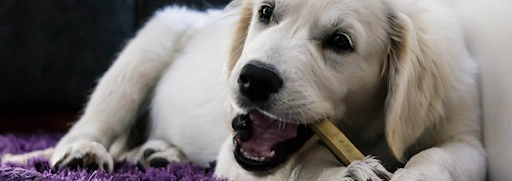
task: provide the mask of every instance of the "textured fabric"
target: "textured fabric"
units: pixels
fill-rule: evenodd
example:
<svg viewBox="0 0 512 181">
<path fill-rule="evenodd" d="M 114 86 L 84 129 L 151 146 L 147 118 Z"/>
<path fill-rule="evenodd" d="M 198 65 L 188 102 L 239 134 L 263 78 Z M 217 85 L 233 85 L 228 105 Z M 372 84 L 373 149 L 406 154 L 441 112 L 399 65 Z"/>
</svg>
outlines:
<svg viewBox="0 0 512 181">
<path fill-rule="evenodd" d="M 171 164 L 164 168 L 144 168 L 143 166 L 133 164 L 123 161 L 115 163 L 113 173 L 108 173 L 101 171 L 89 171 L 79 168 L 74 170 L 67 168 L 60 168 L 52 169 L 48 160 L 43 158 L 33 158 L 26 164 L 20 164 L 8 163 L 0 165 L 0 180 L 54 180 L 58 181 L 71 180 L 111 180 L 115 181 L 134 180 L 174 180 L 195 181 L 199 180 L 204 181 L 209 181 L 218 180 L 213 177 L 214 162 L 210 167 L 205 168 L 195 164 Z M 18 154 L 46 148 L 54 146 L 62 135 L 62 134 L 35 133 L 30 135 L 12 134 L 0 135 L 0 156 L 6 153 L 13 153 Z"/>
</svg>

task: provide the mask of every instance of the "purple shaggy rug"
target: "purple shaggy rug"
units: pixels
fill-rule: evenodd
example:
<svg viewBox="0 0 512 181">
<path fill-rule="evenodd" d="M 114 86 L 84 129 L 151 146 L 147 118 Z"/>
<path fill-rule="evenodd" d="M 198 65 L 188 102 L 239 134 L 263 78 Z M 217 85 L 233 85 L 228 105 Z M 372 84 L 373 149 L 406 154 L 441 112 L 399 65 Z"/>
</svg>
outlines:
<svg viewBox="0 0 512 181">
<path fill-rule="evenodd" d="M 91 171 L 83 170 L 79 168 L 74 170 L 67 168 L 60 168 L 52 169 L 48 160 L 44 158 L 35 158 L 30 160 L 27 164 L 20 164 L 8 163 L 0 165 L 0 180 L 55 180 L 59 181 L 70 180 L 92 180 L 96 181 L 105 180 L 121 181 L 130 180 L 165 180 L 172 181 L 176 180 L 193 181 L 211 181 L 216 180 L 213 175 L 215 165 L 212 163 L 209 169 L 193 164 L 173 164 L 163 168 L 145 168 L 140 165 L 133 164 L 123 161 L 115 163 L 114 170 L 111 174 L 101 171 Z M 0 159 L 3 154 L 8 153 L 19 154 L 29 152 L 35 150 L 39 150 L 54 146 L 63 134 L 36 133 L 31 135 L 15 134 L 6 134 L 0 135 Z"/>
</svg>

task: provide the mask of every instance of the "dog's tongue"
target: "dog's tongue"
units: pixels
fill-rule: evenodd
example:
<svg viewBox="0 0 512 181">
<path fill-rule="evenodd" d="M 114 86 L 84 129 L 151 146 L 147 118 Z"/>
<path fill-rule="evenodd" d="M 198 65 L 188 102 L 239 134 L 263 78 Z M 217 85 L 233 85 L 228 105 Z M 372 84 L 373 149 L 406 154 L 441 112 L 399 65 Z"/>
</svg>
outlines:
<svg viewBox="0 0 512 181">
<path fill-rule="evenodd" d="M 283 142 L 289 139 L 293 138 L 297 136 L 297 129 L 298 125 L 294 124 L 286 124 L 278 120 L 272 119 L 257 111 L 252 111 L 249 115 L 252 122 L 252 128 L 251 135 L 250 139 L 246 141 L 241 143 L 242 150 L 251 155 L 257 157 L 269 157 L 272 151 L 272 147 L 278 143 Z"/>
</svg>

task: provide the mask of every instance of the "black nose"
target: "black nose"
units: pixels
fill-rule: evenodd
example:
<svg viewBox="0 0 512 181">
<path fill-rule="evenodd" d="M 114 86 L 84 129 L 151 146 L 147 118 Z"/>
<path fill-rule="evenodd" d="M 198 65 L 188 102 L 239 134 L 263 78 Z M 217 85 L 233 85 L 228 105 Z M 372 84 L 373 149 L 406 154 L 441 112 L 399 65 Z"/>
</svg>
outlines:
<svg viewBox="0 0 512 181">
<path fill-rule="evenodd" d="M 271 95 L 276 93 L 280 90 L 283 85 L 283 81 L 279 75 L 276 72 L 274 68 L 268 65 L 261 62 L 250 62 L 242 68 L 241 72 L 238 79 L 238 83 L 241 94 L 247 98 L 252 101 L 265 101 L 269 99 Z"/>
</svg>

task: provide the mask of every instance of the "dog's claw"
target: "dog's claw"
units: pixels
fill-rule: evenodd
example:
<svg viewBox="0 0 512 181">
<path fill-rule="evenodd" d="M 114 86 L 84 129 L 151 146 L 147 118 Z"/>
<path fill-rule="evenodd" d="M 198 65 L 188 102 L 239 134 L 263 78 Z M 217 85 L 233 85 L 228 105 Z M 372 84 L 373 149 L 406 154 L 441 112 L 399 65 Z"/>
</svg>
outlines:
<svg viewBox="0 0 512 181">
<path fill-rule="evenodd" d="M 149 161 L 149 165 L 152 167 L 159 168 L 165 167 L 171 163 L 170 161 L 164 158 L 162 158 L 156 157 L 158 158 L 154 158 Z"/>
<path fill-rule="evenodd" d="M 89 171 L 93 170 L 97 170 L 99 169 L 99 165 L 96 163 L 92 162 L 90 163 L 86 165 L 85 164 L 85 168 Z"/>
<path fill-rule="evenodd" d="M 83 160 L 82 158 L 73 158 L 73 159 L 69 161 L 66 165 L 68 167 L 74 170 L 78 169 L 77 168 L 82 166 Z"/>
<path fill-rule="evenodd" d="M 156 139 L 151 139 L 144 143 L 141 147 L 137 154 L 134 155 L 134 158 L 131 159 L 132 162 L 140 163 L 146 166 L 155 167 L 164 167 L 172 163 L 178 163 L 186 160 L 185 156 L 181 152 L 181 151 L 172 145 L 165 141 Z"/>
<path fill-rule="evenodd" d="M 151 149 L 146 149 L 143 153 L 143 158 L 146 159 L 150 157 L 150 156 L 156 152 L 155 150 Z"/>
<path fill-rule="evenodd" d="M 79 168 L 83 168 L 89 171 L 101 169 L 98 163 L 94 162 L 84 162 L 84 158 L 74 158 L 69 161 L 70 162 L 64 163 L 62 162 L 64 161 L 60 161 L 55 165 L 58 166 L 64 166 L 69 168 L 73 170 L 77 170 Z M 103 168 L 107 170 L 108 172 L 108 163 L 103 163 Z"/>
<path fill-rule="evenodd" d="M 89 170 L 96 170 L 101 169 L 110 172 L 113 170 L 113 158 L 108 153 L 102 144 L 95 142 L 84 141 L 63 148 L 68 151 L 58 153 L 57 156 L 53 156 L 60 159 L 54 164 L 54 167 L 67 167 L 77 171 L 78 167 Z"/>
</svg>

